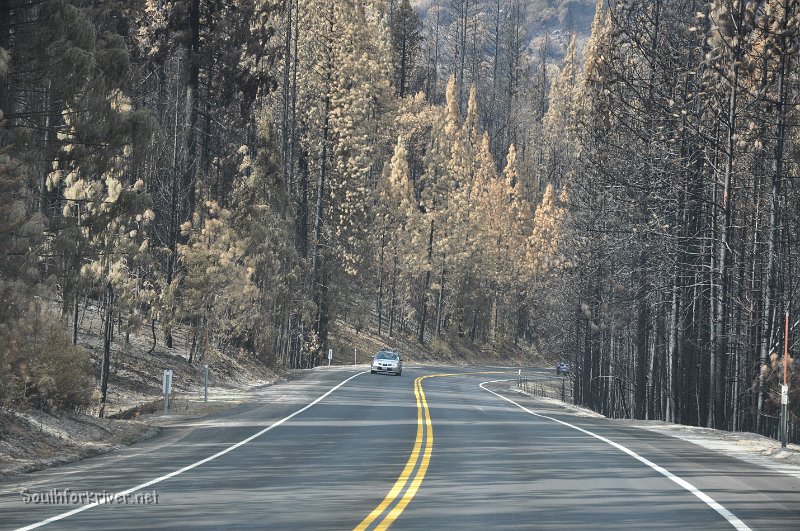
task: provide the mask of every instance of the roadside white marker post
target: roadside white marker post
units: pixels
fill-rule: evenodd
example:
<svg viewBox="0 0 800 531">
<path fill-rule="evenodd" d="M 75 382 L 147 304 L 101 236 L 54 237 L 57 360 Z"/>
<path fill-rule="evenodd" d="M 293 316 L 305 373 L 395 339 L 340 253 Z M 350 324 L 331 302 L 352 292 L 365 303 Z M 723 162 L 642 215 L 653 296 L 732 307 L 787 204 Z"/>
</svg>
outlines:
<svg viewBox="0 0 800 531">
<path fill-rule="evenodd" d="M 354 366 L 357 365 L 357 350 L 358 349 L 354 348 Z"/>
<path fill-rule="evenodd" d="M 333 356 L 333 350 L 334 349 L 330 348 L 328 350 L 328 367 L 329 365 L 330 367 Z"/>
<path fill-rule="evenodd" d="M 208 364 L 204 364 L 204 402 L 208 402 L 208 382 L 209 368 Z"/>
<path fill-rule="evenodd" d="M 163 388 L 164 400 L 164 404 L 163 415 L 166 416 L 168 411 L 169 395 L 171 391 L 172 375 L 172 369 L 168 369 L 163 372 L 162 384 Z"/>
<path fill-rule="evenodd" d="M 781 385 L 781 403 L 780 426 L 781 444 L 783 448 L 787 447 L 788 441 L 788 390 L 789 386 L 784 384 L 785 385 Z"/>
</svg>

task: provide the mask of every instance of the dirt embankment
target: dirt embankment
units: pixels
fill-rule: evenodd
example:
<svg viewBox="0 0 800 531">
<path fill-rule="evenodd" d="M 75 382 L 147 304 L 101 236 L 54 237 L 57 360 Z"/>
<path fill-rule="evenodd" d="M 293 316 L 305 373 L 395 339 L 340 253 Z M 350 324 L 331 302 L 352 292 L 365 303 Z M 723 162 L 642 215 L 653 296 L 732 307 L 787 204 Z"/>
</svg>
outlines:
<svg viewBox="0 0 800 531">
<path fill-rule="evenodd" d="M 287 371 L 268 367 L 258 359 L 246 354 L 232 356 L 219 354 L 189 363 L 190 337 L 187 330 L 179 328 L 173 333 L 173 348 L 167 349 L 160 331 L 155 347 L 149 330 L 132 333 L 127 341 L 123 333 L 117 333 L 112 344 L 107 401 L 104 418 L 98 418 L 99 403 L 95 403 L 83 411 L 50 412 L 27 408 L 0 409 L 0 478 L 58 465 L 112 450 L 157 435 L 162 424 L 169 420 L 162 417 L 162 374 L 165 369 L 173 370 L 173 387 L 170 401 L 169 416 L 199 416 L 230 408 L 244 400 L 251 389 L 286 379 Z M 95 373 L 95 381 L 99 381 L 102 346 L 99 315 L 96 309 L 89 307 L 82 314 L 78 344 L 89 351 Z M 209 364 L 209 403 L 204 402 L 204 367 Z"/>
<path fill-rule="evenodd" d="M 89 456 L 107 452 L 124 445 L 155 436 L 159 431 L 158 427 L 139 421 L 126 421 L 103 419 L 72 412 L 53 414 L 37 410 L 23 411 L 0 410 L 0 477 L 26 472 L 59 465 Z"/>
</svg>

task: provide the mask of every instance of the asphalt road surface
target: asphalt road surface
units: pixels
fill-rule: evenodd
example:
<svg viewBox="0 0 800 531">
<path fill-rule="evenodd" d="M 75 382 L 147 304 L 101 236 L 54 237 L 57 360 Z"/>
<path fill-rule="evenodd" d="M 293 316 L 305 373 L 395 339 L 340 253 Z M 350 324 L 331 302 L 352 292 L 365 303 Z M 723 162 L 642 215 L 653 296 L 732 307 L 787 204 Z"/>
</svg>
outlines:
<svg viewBox="0 0 800 531">
<path fill-rule="evenodd" d="M 510 391 L 507 382 L 487 383 L 515 377 L 514 371 L 500 369 L 405 368 L 402 376 L 374 375 L 344 368 L 312 370 L 297 380 L 263 389 L 254 401 L 215 416 L 190 420 L 165 429 L 159 437 L 104 455 L 47 471 L 29 474 L 0 485 L 0 528 L 105 529 L 205 528 L 306 529 L 547 529 L 800 529 L 800 480 L 710 451 L 684 441 L 600 419 L 577 417 L 556 406 L 546 405 Z"/>
</svg>

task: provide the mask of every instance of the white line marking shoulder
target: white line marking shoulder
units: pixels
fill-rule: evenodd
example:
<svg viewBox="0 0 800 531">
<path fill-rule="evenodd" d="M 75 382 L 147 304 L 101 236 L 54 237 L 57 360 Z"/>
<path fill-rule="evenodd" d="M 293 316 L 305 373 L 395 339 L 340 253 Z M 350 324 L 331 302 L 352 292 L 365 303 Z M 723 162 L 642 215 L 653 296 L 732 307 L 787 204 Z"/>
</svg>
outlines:
<svg viewBox="0 0 800 531">
<path fill-rule="evenodd" d="M 207 463 L 244 445 L 279 426 L 315 405 L 358 376 L 366 373 L 362 371 L 344 380 L 313 401 L 302 408 L 272 424 L 251 436 L 215 454 L 165 475 L 112 495 L 108 495 L 108 501 L 112 502 L 119 498 L 123 498 L 130 494 L 166 480 Z M 21 528 L 17 531 L 25 531 L 35 529 L 79 513 L 102 504 L 107 500 L 103 500 L 91 503 Z"/>
<path fill-rule="evenodd" d="M 595 433 L 558 419 L 537 413 L 514 401 L 483 386 L 487 384 L 514 380 L 505 379 L 482 382 L 480 388 L 518 407 L 529 414 L 555 422 L 581 432 L 606 443 L 631 456 L 682 487 L 701 500 L 722 516 L 735 528 L 740 531 L 750 531 L 749 527 L 737 517 L 709 496 L 687 481 L 673 474 L 667 470 L 643 457 L 626 447 L 622 445 Z"/>
</svg>

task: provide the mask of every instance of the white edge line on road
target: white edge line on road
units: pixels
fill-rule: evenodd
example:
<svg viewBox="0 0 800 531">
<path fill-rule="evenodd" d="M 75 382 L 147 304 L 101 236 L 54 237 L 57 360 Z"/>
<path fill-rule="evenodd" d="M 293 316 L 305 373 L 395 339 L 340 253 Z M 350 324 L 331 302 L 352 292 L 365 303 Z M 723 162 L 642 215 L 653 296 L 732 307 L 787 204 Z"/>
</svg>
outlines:
<svg viewBox="0 0 800 531">
<path fill-rule="evenodd" d="M 118 499 L 181 474 L 209 462 L 242 446 L 279 426 L 315 405 L 358 376 L 365 374 L 365 370 L 346 379 L 309 404 L 289 415 L 279 420 L 251 436 L 215 454 L 165 475 L 112 495 L 104 496 L 99 500 L 66 512 L 18 529 L 18 531 L 24 531 L 38 528 L 43 526 L 66 518 L 102 504 L 114 503 Z"/>
<path fill-rule="evenodd" d="M 685 489 L 708 505 L 726 519 L 736 529 L 742 531 L 750 531 L 749 527 L 732 513 L 706 494 L 687 481 L 675 475 L 669 471 L 643 457 L 626 447 L 622 445 L 595 433 L 558 419 L 537 413 L 502 395 L 486 388 L 485 384 L 513 381 L 517 379 L 503 379 L 483 382 L 479 384 L 480 388 L 516 406 L 526 412 L 537 417 L 544 418 L 579 431 L 606 443 L 631 456 L 669 479 Z"/>
</svg>

